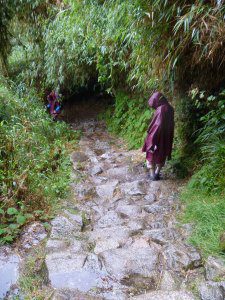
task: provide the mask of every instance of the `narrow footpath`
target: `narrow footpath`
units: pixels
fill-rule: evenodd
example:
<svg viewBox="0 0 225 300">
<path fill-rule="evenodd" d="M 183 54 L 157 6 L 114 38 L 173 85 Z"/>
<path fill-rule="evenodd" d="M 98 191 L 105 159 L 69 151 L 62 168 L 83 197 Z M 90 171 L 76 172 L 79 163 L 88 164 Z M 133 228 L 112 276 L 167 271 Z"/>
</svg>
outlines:
<svg viewBox="0 0 225 300">
<path fill-rule="evenodd" d="M 196 277 L 202 278 L 202 262 L 200 254 L 192 247 L 186 243 L 186 231 L 185 226 L 179 226 L 175 216 L 180 207 L 177 197 L 177 187 L 181 184 L 173 180 L 165 180 L 156 182 L 146 181 L 146 173 L 143 167 L 143 154 L 138 151 L 127 151 L 122 141 L 109 135 L 106 130 L 104 123 L 93 119 L 73 123 L 73 128 L 82 130 L 83 135 L 79 143 L 79 151 L 74 152 L 71 157 L 74 167 L 72 188 L 73 196 L 65 203 L 63 212 L 53 220 L 51 234 L 46 246 L 47 253 L 46 260 L 50 283 L 55 290 L 54 299 L 113 299 L 117 300 L 128 299 L 190 300 L 195 299 L 192 293 L 187 291 L 188 287 L 192 284 Z"/>
</svg>

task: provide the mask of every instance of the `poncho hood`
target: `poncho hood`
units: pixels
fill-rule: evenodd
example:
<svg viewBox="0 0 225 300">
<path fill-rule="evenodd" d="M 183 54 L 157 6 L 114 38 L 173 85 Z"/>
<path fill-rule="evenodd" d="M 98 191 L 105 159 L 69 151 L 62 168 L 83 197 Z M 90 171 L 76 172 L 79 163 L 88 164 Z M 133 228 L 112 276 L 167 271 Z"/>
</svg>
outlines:
<svg viewBox="0 0 225 300">
<path fill-rule="evenodd" d="M 156 109 L 160 106 L 164 104 L 167 104 L 168 102 L 167 100 L 162 93 L 158 92 L 154 92 L 152 96 L 150 98 L 148 102 L 149 106 L 155 109 Z"/>
</svg>

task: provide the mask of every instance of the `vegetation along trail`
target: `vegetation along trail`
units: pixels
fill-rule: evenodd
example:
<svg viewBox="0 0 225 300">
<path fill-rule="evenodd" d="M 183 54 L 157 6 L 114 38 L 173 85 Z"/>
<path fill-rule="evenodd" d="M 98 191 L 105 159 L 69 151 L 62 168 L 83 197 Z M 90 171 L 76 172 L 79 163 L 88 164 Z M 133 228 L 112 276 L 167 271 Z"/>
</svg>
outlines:
<svg viewBox="0 0 225 300">
<path fill-rule="evenodd" d="M 225 1 L 203 0 L 182 1 L 134 0 L 0 0 L 0 263 L 0 300 L 130 299 L 225 300 L 225 46 Z M 169 125 L 162 125 L 164 134 L 156 135 L 160 143 L 153 138 L 154 131 L 163 121 L 164 112 Z M 149 172 L 144 167 L 145 158 L 140 147 L 147 151 Z M 165 155 L 169 158 L 162 170 L 162 181 L 159 172 L 164 162 Z"/>
<path fill-rule="evenodd" d="M 20 240 L 17 249 L 27 262 L 29 249 L 43 240 L 40 247 L 38 258 L 32 267 L 42 273 L 42 284 L 38 292 L 50 295 L 50 299 L 175 299 L 185 300 L 198 299 L 223 299 L 224 282 L 212 282 L 215 277 L 219 278 L 220 273 L 224 271 L 222 261 L 210 257 L 207 261 L 204 269 L 204 263 L 198 251 L 187 243 L 190 226 L 180 224 L 176 219 L 176 213 L 182 209 L 178 197 L 178 189 L 182 185 L 182 181 L 166 178 L 162 181 L 148 181 L 143 166 L 143 154 L 138 150 L 127 150 L 123 140 L 110 135 L 107 131 L 104 123 L 89 113 L 86 117 L 72 122 L 72 128 L 81 130 L 83 134 L 79 142 L 79 148 L 71 154 L 73 166 L 72 181 L 71 185 L 72 193 L 70 197 L 64 201 L 62 211 L 51 221 L 51 228 L 46 241 L 46 231 L 40 223 L 35 223 L 26 229 Z M 21 269 L 31 268 L 26 261 Z M 84 112 L 91 111 L 87 108 Z"/>
</svg>

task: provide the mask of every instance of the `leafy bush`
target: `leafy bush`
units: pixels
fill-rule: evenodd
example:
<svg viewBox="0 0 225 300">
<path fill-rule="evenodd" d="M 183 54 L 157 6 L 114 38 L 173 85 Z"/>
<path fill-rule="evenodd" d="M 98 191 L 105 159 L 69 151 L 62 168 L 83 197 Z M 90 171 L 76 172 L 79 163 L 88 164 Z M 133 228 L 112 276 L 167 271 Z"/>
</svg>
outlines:
<svg viewBox="0 0 225 300">
<path fill-rule="evenodd" d="M 108 126 L 109 130 L 113 132 L 126 139 L 130 148 L 138 148 L 142 146 L 145 138 L 147 129 L 149 125 L 150 118 L 153 112 L 147 105 L 147 101 L 141 98 L 135 99 L 130 98 L 123 92 L 118 92 L 115 98 L 115 110 L 109 110 L 106 115 L 106 119 Z"/>
<path fill-rule="evenodd" d="M 206 255 L 212 254 L 217 255 L 219 254 L 224 255 L 224 248 L 221 248 L 220 241 L 220 235 L 224 232 L 225 224 L 225 199 L 224 195 L 225 189 L 225 91 L 221 92 L 217 97 L 213 96 L 205 96 L 204 92 L 199 92 L 195 90 L 194 95 L 196 106 L 201 110 L 206 110 L 209 112 L 201 117 L 202 125 L 202 129 L 198 131 L 198 137 L 196 142 L 201 151 L 200 156 L 201 157 L 199 169 L 192 177 L 186 189 L 181 195 L 186 204 L 184 217 L 184 221 L 194 223 L 194 229 L 191 240 L 195 245 L 201 248 Z"/>
<path fill-rule="evenodd" d="M 197 97 L 196 104 L 199 108 L 208 110 L 208 112 L 200 118 L 203 124 L 202 129 L 198 131 L 198 137 L 196 143 L 200 146 L 202 167 L 200 169 L 192 178 L 189 185 L 193 188 L 201 189 L 210 193 L 224 193 L 225 189 L 225 91 L 222 91 L 218 97 L 212 96 L 208 96 L 205 101 L 204 93 L 200 93 L 201 98 Z M 200 95 L 198 93 L 195 97 Z"/>
<path fill-rule="evenodd" d="M 64 197 L 66 193 L 70 176 L 70 163 L 68 153 L 72 145 L 72 139 L 76 139 L 76 135 L 71 132 L 66 124 L 53 122 L 46 113 L 42 104 L 37 94 L 33 90 L 28 90 L 22 85 L 17 88 L 9 88 L 5 83 L 1 82 L 0 85 L 0 213 L 1 217 L 0 232 L 0 242 L 9 242 L 13 240 L 19 232 L 22 225 L 32 220 L 37 219 L 46 220 L 50 217 L 57 205 L 58 199 Z"/>
</svg>

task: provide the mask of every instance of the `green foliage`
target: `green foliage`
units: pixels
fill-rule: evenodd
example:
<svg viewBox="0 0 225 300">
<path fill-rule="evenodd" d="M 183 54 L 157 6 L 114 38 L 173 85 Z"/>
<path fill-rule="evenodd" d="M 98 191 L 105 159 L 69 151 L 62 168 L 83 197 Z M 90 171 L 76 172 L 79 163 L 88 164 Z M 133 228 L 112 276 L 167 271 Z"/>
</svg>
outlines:
<svg viewBox="0 0 225 300">
<path fill-rule="evenodd" d="M 210 196 L 202 191 L 195 192 L 197 191 L 189 187 L 182 194 L 182 199 L 186 205 L 185 213 L 182 217 L 182 221 L 190 223 L 193 225 L 193 231 L 190 240 L 194 245 L 202 249 L 205 256 L 212 255 L 225 255 L 225 254 L 220 247 L 220 235 L 224 232 L 225 224 L 225 199 L 224 195 L 212 195 Z"/>
<path fill-rule="evenodd" d="M 17 89 L 6 87 L 6 83 L 1 82 L 0 87 L 0 212 L 1 216 L 0 233 L 0 241 L 4 243 L 13 240 L 19 232 L 21 227 L 28 222 L 35 219 L 47 220 L 51 216 L 53 209 L 57 205 L 58 199 L 64 197 L 68 187 L 70 175 L 70 163 L 68 155 L 68 151 L 72 145 L 71 139 L 76 139 L 76 134 L 72 134 L 66 124 L 53 122 L 46 113 L 40 100 L 35 92 L 31 90 L 27 90 L 24 85 L 20 85 Z"/>
<path fill-rule="evenodd" d="M 149 108 L 145 99 L 140 98 L 136 99 L 132 99 L 123 92 L 119 92 L 121 93 L 117 93 L 115 100 L 115 110 L 109 110 L 106 115 L 106 120 L 110 131 L 126 139 L 130 148 L 137 148 L 141 147 L 146 136 L 146 133 L 152 113 Z"/>
<path fill-rule="evenodd" d="M 183 193 L 182 197 L 186 204 L 184 219 L 185 222 L 192 222 L 194 230 L 192 235 L 191 240 L 195 245 L 201 248 L 206 255 L 213 254 L 213 255 L 224 254 L 220 244 L 220 235 L 224 232 L 225 224 L 225 199 L 224 195 L 225 189 L 225 95 L 224 91 L 217 96 L 207 96 L 205 92 L 200 92 L 195 89 L 192 94 L 196 106 L 199 110 L 208 111 L 201 117 L 202 129 L 197 132 L 198 136 L 196 144 L 200 150 L 200 165 L 197 172 L 193 175 L 186 189 Z"/>
<path fill-rule="evenodd" d="M 208 113 L 207 113 L 200 118 L 203 124 L 202 129 L 198 133 L 198 137 L 195 143 L 200 146 L 201 154 L 202 167 L 192 178 L 190 182 L 190 186 L 194 189 L 201 189 L 206 191 L 209 193 L 224 193 L 225 189 L 225 91 L 223 91 L 217 97 L 213 96 L 204 96 L 204 91 L 193 95 L 196 100 L 196 106 L 201 110 L 208 109 Z"/>
</svg>

